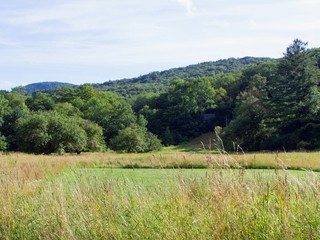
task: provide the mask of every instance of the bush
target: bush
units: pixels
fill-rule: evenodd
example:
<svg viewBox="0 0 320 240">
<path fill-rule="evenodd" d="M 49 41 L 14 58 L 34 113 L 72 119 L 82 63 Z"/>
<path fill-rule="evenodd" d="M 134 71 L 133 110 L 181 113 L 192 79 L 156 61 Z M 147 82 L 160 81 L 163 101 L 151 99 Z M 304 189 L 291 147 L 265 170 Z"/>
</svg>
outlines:
<svg viewBox="0 0 320 240">
<path fill-rule="evenodd" d="M 7 143 L 5 137 L 0 135 L 0 151 L 3 151 L 7 149 Z"/>
<path fill-rule="evenodd" d="M 141 129 L 129 127 L 119 131 L 118 135 L 111 139 L 110 144 L 112 149 L 117 151 L 130 152 L 130 153 L 137 152 L 144 152 L 146 148 L 145 138 L 144 135 L 143 131 L 141 131 Z"/>
<path fill-rule="evenodd" d="M 101 151 L 105 149 L 105 144 L 103 140 L 102 129 L 97 125 L 89 121 L 84 120 L 79 117 L 68 117 L 53 111 L 51 112 L 42 112 L 32 113 L 19 120 L 17 126 L 17 138 L 19 149 L 26 152 L 41 153 L 49 154 L 55 152 L 74 152 L 79 153 L 85 151 Z"/>
<path fill-rule="evenodd" d="M 160 141 L 156 136 L 149 132 L 147 132 L 145 128 L 138 126 L 134 126 L 132 127 L 128 127 L 124 129 L 119 131 L 118 135 L 111 139 L 110 144 L 111 148 L 116 151 L 126 152 L 133 153 L 138 153 L 152 151 L 161 149 L 162 146 Z"/>
<path fill-rule="evenodd" d="M 158 139 L 157 136 L 149 132 L 148 131 L 145 135 L 145 139 L 147 146 L 146 151 L 159 151 L 162 147 L 161 140 Z"/>
</svg>

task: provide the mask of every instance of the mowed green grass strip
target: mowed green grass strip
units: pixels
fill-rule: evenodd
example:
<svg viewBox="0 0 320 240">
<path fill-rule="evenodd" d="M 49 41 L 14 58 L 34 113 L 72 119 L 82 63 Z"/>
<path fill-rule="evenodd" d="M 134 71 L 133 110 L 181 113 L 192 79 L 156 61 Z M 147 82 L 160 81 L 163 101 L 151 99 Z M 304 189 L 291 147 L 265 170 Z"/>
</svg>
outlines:
<svg viewBox="0 0 320 240">
<path fill-rule="evenodd" d="M 124 185 L 129 183 L 138 186 L 149 188 L 171 186 L 177 184 L 179 180 L 187 180 L 185 181 L 207 179 L 215 175 L 223 176 L 225 179 L 242 176 L 245 181 L 259 181 L 264 182 L 274 180 L 277 175 L 283 176 L 286 175 L 290 178 L 296 178 L 298 179 L 313 176 L 319 176 L 319 172 L 314 172 L 295 170 L 285 170 L 263 169 L 252 169 L 244 170 L 241 175 L 242 170 L 234 169 L 219 169 L 221 170 L 213 169 L 132 169 L 110 168 L 79 168 L 66 171 L 60 176 L 53 181 L 58 182 L 66 186 L 78 185 L 78 183 L 99 182 L 113 181 Z"/>
</svg>

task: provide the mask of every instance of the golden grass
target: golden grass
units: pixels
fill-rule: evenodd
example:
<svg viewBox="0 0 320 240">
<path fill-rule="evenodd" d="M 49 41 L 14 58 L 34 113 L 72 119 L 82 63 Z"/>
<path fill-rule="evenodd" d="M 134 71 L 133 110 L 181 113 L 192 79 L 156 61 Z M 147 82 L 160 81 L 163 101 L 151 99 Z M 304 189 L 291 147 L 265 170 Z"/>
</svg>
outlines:
<svg viewBox="0 0 320 240">
<path fill-rule="evenodd" d="M 67 168 L 82 167 L 104 167 L 143 168 L 211 168 L 238 167 L 242 166 L 246 168 L 273 168 L 278 167 L 292 169 L 304 169 L 318 171 L 320 170 L 320 152 L 300 152 L 278 153 L 253 153 L 245 154 L 241 153 L 231 154 L 208 154 L 186 153 L 158 153 L 136 154 L 120 154 L 119 153 L 87 153 L 79 155 L 66 155 L 62 156 L 54 155 L 36 155 L 20 153 L 12 153 L 0 155 L 0 180 L 2 175 L 17 180 L 34 181 L 52 174 L 58 174 Z"/>
<path fill-rule="evenodd" d="M 0 156 L 0 239 L 139 239 L 197 239 L 320 239 L 320 222 L 318 217 L 320 194 L 320 181 L 318 176 L 310 174 L 309 178 L 301 179 L 275 173 L 275 177 L 266 181 L 256 178 L 243 180 L 244 170 L 233 170 L 229 168 L 243 166 L 260 168 L 265 167 L 311 168 L 320 169 L 320 152 L 304 153 L 285 153 L 215 154 L 168 153 L 130 154 L 102 153 L 92 153 L 77 155 L 53 156 L 12 153 Z M 44 177 L 62 173 L 65 169 L 78 167 L 213 167 L 211 173 L 204 179 L 182 178 L 178 180 L 178 186 L 173 184 L 166 190 L 159 188 L 149 191 L 127 182 L 123 184 L 113 180 L 103 181 L 95 178 L 81 182 L 76 179 L 77 183 L 71 187 L 65 182 Z M 227 171 L 216 169 L 214 167 L 226 167 Z"/>
<path fill-rule="evenodd" d="M 13 170 L 19 167 L 26 174 L 30 175 L 35 174 L 33 178 L 38 179 L 37 174 L 43 175 L 37 171 L 32 171 L 32 167 L 38 168 L 44 166 L 51 172 L 59 171 L 64 168 L 69 167 L 124 167 L 128 166 L 147 167 L 177 167 L 186 165 L 203 167 L 204 168 L 208 167 L 208 163 L 228 163 L 235 161 L 244 166 L 263 168 L 261 167 L 272 168 L 281 165 L 285 165 L 289 168 L 300 168 L 317 170 L 320 169 L 320 152 L 290 152 L 286 153 L 250 153 L 246 154 L 241 153 L 231 154 L 208 154 L 186 153 L 157 153 L 135 154 L 101 153 L 87 153 L 79 155 L 38 155 L 19 153 L 0 154 L 0 170 L 3 171 Z"/>
</svg>

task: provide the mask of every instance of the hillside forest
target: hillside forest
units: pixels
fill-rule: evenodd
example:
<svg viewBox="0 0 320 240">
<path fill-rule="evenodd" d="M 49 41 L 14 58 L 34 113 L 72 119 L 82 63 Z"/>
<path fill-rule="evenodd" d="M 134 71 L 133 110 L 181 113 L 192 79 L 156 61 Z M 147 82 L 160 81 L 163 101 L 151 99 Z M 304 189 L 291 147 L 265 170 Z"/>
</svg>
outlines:
<svg viewBox="0 0 320 240">
<path fill-rule="evenodd" d="M 8 91 L 0 91 L 0 151 L 19 151 L 43 154 L 71 152 L 75 153 L 111 150 L 122 152 L 145 152 L 158 150 L 164 145 L 178 145 L 207 132 L 214 132 L 221 140 L 218 146 L 229 151 L 239 147 L 247 151 L 272 150 L 312 150 L 320 148 L 320 48 L 308 49 L 306 42 L 296 39 L 287 48 L 283 57 L 279 59 L 257 58 L 229 59 L 160 72 L 156 72 L 133 79 L 127 79 L 101 84 L 59 87 L 49 91 L 27 92 L 21 87 Z"/>
</svg>

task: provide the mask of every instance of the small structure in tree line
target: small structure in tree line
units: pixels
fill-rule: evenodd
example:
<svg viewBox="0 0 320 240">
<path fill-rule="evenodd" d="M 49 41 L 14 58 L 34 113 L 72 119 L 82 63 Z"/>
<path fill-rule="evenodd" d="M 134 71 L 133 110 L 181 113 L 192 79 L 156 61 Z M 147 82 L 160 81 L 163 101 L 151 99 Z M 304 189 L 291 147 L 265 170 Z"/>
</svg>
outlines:
<svg viewBox="0 0 320 240">
<path fill-rule="evenodd" d="M 203 122 L 208 122 L 217 116 L 215 115 L 217 114 L 211 113 L 203 113 L 202 116 Z"/>
</svg>

